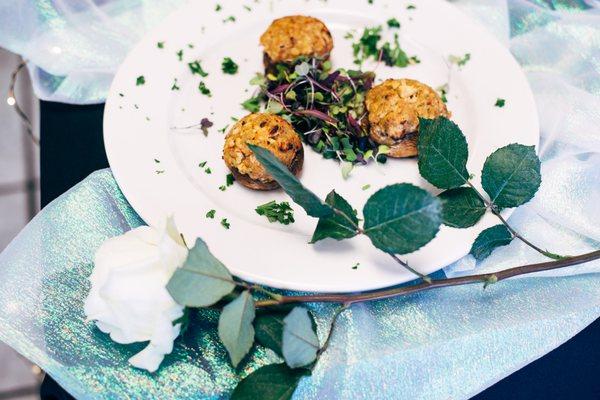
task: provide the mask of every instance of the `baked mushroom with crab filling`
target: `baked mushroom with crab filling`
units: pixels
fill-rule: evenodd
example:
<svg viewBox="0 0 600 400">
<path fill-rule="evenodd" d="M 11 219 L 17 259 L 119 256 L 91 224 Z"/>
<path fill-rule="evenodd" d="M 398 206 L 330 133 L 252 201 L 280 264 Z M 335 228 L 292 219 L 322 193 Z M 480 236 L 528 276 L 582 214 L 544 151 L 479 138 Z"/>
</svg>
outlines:
<svg viewBox="0 0 600 400">
<path fill-rule="evenodd" d="M 374 87 L 367 93 L 365 102 L 367 108 L 370 127 L 369 134 L 371 139 L 376 143 L 389 146 L 390 150 L 388 156 L 398 158 L 417 156 L 417 145 L 419 126 L 419 118 L 433 119 L 442 116 L 446 117 L 450 116 L 445 104 L 435 90 L 423 83 L 410 79 L 389 79 Z"/>
<path fill-rule="evenodd" d="M 280 186 L 265 169 L 255 156 L 251 149 L 247 145 L 248 143 L 268 149 L 296 176 L 301 170 L 303 165 L 304 155 L 300 137 L 286 120 L 276 115 L 265 113 L 254 113 L 246 116 L 235 123 L 226 136 L 223 152 L 223 158 L 227 166 L 231 171 L 236 181 L 251 189 L 258 190 L 274 190 Z"/>
<path fill-rule="evenodd" d="M 280 63 L 291 64 L 300 57 L 315 58 L 321 61 L 327 60 L 333 47 L 333 41 L 331 33 L 323 22 L 318 19 L 306 16 L 295 15 L 276 19 L 260 37 L 260 43 L 263 47 L 264 51 L 264 66 L 268 70 L 275 65 Z"/>
</svg>

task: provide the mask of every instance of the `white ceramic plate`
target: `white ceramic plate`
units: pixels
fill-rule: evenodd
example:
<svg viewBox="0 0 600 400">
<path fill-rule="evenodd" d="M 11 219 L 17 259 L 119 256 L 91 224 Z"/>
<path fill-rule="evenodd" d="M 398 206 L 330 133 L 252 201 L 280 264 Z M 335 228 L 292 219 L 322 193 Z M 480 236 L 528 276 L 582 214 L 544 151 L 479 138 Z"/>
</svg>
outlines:
<svg viewBox="0 0 600 400">
<path fill-rule="evenodd" d="M 115 77 L 106 105 L 104 123 L 104 139 L 110 165 L 118 183 L 131 205 L 148 224 L 160 224 L 170 213 L 190 243 L 194 237 L 201 236 L 216 256 L 236 275 L 247 280 L 280 288 L 325 292 L 359 291 L 390 286 L 411 280 L 415 277 L 372 246 L 367 237 L 359 237 L 341 242 L 327 240 L 314 245 L 307 244 L 317 222 L 295 206 L 296 223 L 289 226 L 272 224 L 255 213 L 255 207 L 271 200 L 289 200 L 283 191 L 255 192 L 236 184 L 223 191 L 219 190 L 228 172 L 221 158 L 224 135 L 217 131 L 247 113 L 238 105 L 253 93 L 248 81 L 262 69 L 262 51 L 258 44 L 260 35 L 275 17 L 297 14 L 310 15 L 322 19 L 332 32 L 335 44 L 332 56 L 333 67 L 352 67 L 351 40 L 345 39 L 347 32 L 381 24 L 393 16 L 401 22 L 400 41 L 409 55 L 417 55 L 422 63 L 405 68 L 376 67 L 378 80 L 390 77 L 415 78 L 435 88 L 450 81 L 449 108 L 468 139 L 470 153 L 469 170 L 478 175 L 486 156 L 499 147 L 515 142 L 531 145 L 538 143 L 538 123 L 533 97 L 523 73 L 509 52 L 478 24 L 443 0 L 423 0 L 416 2 L 416 9 L 407 10 L 408 1 L 331 0 L 327 2 L 299 0 L 265 1 L 258 2 L 222 1 L 222 10 L 216 12 L 214 3 L 195 1 L 177 11 L 132 50 Z M 355 168 L 349 180 L 343 180 L 337 163 L 323 158 L 307 147 L 301 182 L 323 198 L 333 187 L 360 211 L 368 197 L 378 189 L 391 183 L 408 182 L 436 191 L 419 177 L 416 159 L 390 160 L 385 164 Z M 443 227 L 432 242 L 406 258 L 413 267 L 424 273 L 436 271 L 468 253 L 471 243 L 480 231 L 496 223 L 492 216 L 487 216 L 474 227 L 462 230 Z M 471 59 L 462 69 L 452 68 L 450 74 L 445 61 L 449 55 L 461 55 L 471 53 Z M 236 75 L 225 75 L 220 71 L 223 57 L 232 57 L 241 67 Z M 197 124 L 205 116 L 215 123 L 206 138 L 199 129 L 175 129 Z M 186 63 L 198 59 L 209 74 L 205 79 L 191 74 Z M 197 87 L 201 79 L 212 92 L 212 98 L 201 95 Z M 505 108 L 494 107 L 497 97 L 506 99 Z M 221 227 L 220 218 L 228 218 L 230 230 Z M 205 213 L 216 209 L 216 219 L 206 219 Z M 136 77 L 144 75 L 145 85 L 136 85 Z M 179 61 L 176 52 L 183 49 L 183 61 Z M 176 78 L 180 90 L 170 90 Z M 372 185 L 368 191 L 360 189 L 367 184 Z M 223 21 L 233 15 L 237 21 Z"/>
</svg>

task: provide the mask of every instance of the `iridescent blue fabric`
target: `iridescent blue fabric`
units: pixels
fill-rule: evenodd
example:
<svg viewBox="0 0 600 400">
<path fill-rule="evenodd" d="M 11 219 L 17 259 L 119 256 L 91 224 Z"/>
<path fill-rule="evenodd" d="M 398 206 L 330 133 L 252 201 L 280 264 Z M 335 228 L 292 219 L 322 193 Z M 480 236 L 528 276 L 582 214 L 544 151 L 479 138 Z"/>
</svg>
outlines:
<svg viewBox="0 0 600 400">
<path fill-rule="evenodd" d="M 403 298 L 355 305 L 343 314 L 330 346 L 311 377 L 303 378 L 295 399 L 466 399 L 561 344 L 600 316 L 600 263 L 595 262 L 533 277 L 514 279 L 488 287 L 470 286 L 440 289 Z M 143 346 L 124 346 L 113 343 L 84 319 L 82 303 L 88 291 L 93 254 L 102 241 L 143 223 L 123 198 L 109 170 L 97 172 L 43 210 L 0 256 L 0 339 L 46 370 L 67 390 L 80 399 L 149 398 L 172 399 L 225 399 L 238 380 L 260 366 L 277 361 L 276 355 L 260 347 L 236 370 L 231 367 L 216 334 L 216 315 L 209 310 L 193 317 L 193 328 L 176 342 L 175 349 L 157 373 L 151 374 L 130 367 L 126 360 Z M 559 253 L 577 254 L 600 247 L 600 15 L 597 2 L 577 0 L 462 0 L 453 2 L 482 21 L 505 43 L 524 67 L 535 95 L 540 117 L 543 184 L 536 198 L 516 211 L 509 221 L 538 245 Z M 175 1 L 97 1 L 37 0 L 0 4 L 0 43 L 30 58 L 39 68 L 32 69 L 48 98 L 78 103 L 102 101 L 115 68 L 137 36 L 158 20 L 160 13 L 179 4 Z M 497 250 L 478 266 L 470 256 L 444 269 L 451 276 L 499 269 L 541 260 L 541 256 L 517 242 Z M 102 24 L 88 26 L 91 18 L 85 10 L 102 13 L 103 18 L 116 18 L 130 30 L 115 40 Z M 333 311 L 331 306 L 313 305 L 322 341 Z M 87 47 L 90 37 L 97 41 L 114 39 L 106 48 Z M 95 55 L 101 68 L 94 70 L 89 61 Z M 64 15 L 78 5 L 80 13 Z M 59 55 L 68 55 L 67 61 L 56 61 Z M 49 42 L 39 32 L 48 32 Z M 51 49 L 60 42 L 60 51 Z"/>
<path fill-rule="evenodd" d="M 319 362 L 312 376 L 303 379 L 295 399 L 465 399 L 561 344 L 600 315 L 600 276 L 597 264 L 586 268 L 588 274 L 556 278 L 532 277 L 507 281 L 483 289 L 480 285 L 442 289 L 390 300 L 355 305 L 341 316 L 330 346 Z M 194 316 L 191 329 L 180 339 L 157 373 L 152 374 L 130 367 L 126 360 L 143 345 L 117 345 L 84 318 L 83 303 L 89 289 L 87 278 L 91 272 L 94 252 L 104 240 L 143 223 L 124 199 L 108 169 L 95 173 L 43 210 L 0 256 L 0 339 L 43 368 L 78 399 L 150 398 L 155 399 L 199 399 L 226 398 L 238 380 L 259 366 L 277 361 L 276 355 L 260 347 L 235 371 L 216 335 L 217 316 L 210 310 Z M 322 342 L 333 311 L 332 306 L 312 305 Z M 580 267 L 573 267 L 567 273 L 574 274 Z"/>
</svg>

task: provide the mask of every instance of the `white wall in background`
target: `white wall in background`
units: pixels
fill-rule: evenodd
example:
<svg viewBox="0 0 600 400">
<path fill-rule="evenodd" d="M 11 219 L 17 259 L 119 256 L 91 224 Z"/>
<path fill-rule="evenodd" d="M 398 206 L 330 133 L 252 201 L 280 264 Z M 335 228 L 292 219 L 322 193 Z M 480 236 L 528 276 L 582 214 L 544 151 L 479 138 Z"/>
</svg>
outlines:
<svg viewBox="0 0 600 400">
<path fill-rule="evenodd" d="M 38 150 L 27 136 L 14 110 L 6 103 L 6 96 L 9 86 L 10 74 L 19 61 L 17 57 L 5 51 L 0 48 L 0 252 L 26 224 L 30 218 L 28 194 L 25 189 L 28 180 L 38 181 L 39 173 Z M 10 348 L 0 342 L 0 399 L 17 399 L 17 397 L 6 397 L 10 393 L 25 388 L 35 391 L 37 386 L 37 378 L 32 372 L 32 365 L 17 354 Z M 17 88 L 17 96 L 31 118 L 37 121 L 38 106 L 31 93 L 26 73 L 21 72 Z M 19 396 L 18 400 L 29 400 L 40 399 L 37 395 Z M 34 201 L 38 209 L 39 197 L 36 191 Z"/>
<path fill-rule="evenodd" d="M 36 192 L 33 200 L 28 194 L 26 188 L 28 182 L 37 182 L 39 177 L 38 149 L 26 135 L 25 130 L 13 108 L 7 104 L 6 99 L 11 73 L 19 61 L 18 57 L 0 48 L 0 252 L 25 225 L 28 221 L 32 212 L 30 200 L 35 206 L 34 213 L 39 207 L 39 200 Z M 26 112 L 33 120 L 37 121 L 38 106 L 31 93 L 29 82 L 26 71 L 20 73 L 16 90 L 19 102 Z"/>
</svg>

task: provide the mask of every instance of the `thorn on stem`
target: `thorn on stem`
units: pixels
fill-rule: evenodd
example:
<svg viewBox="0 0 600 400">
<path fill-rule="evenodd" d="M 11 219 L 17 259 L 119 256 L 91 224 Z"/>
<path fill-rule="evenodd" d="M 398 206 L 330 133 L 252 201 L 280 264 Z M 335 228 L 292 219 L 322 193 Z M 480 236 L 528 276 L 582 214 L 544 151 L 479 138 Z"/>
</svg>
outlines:
<svg viewBox="0 0 600 400">
<path fill-rule="evenodd" d="M 489 285 L 494 284 L 498 282 L 498 277 L 494 274 L 492 274 L 485 278 L 484 283 L 483 289 L 485 290 Z"/>
</svg>

